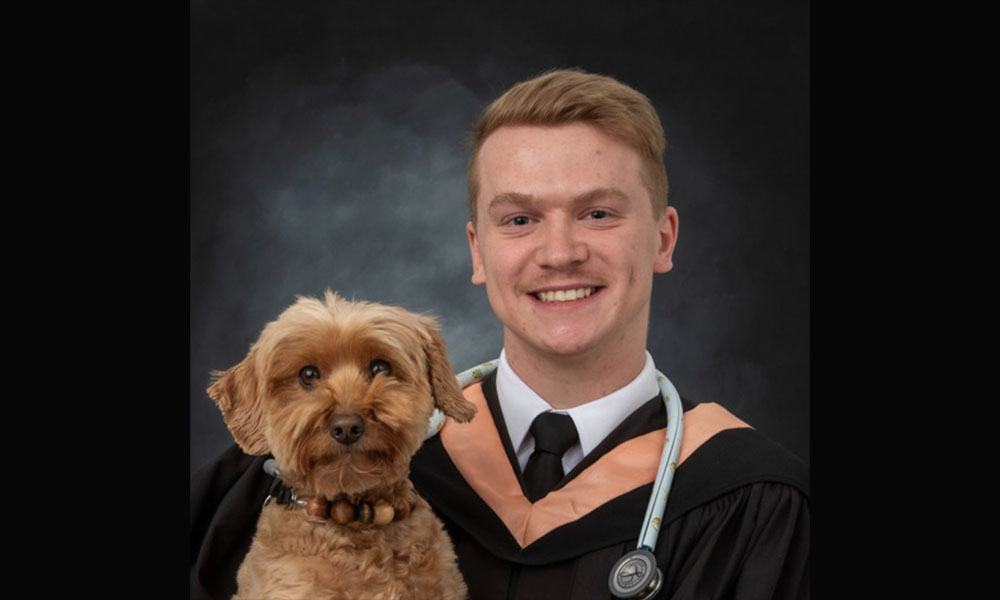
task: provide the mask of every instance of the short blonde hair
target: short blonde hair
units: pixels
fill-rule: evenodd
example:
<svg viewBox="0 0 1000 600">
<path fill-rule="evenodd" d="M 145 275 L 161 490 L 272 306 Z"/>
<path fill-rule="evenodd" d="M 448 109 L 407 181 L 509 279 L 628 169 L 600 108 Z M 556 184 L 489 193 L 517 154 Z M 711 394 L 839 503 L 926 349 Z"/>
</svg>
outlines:
<svg viewBox="0 0 1000 600">
<path fill-rule="evenodd" d="M 623 141 L 639 153 L 643 166 L 641 178 L 650 195 L 654 216 L 659 217 L 667 205 L 668 185 L 663 159 L 666 143 L 663 129 L 658 116 L 649 99 L 642 93 L 608 76 L 588 73 L 579 69 L 560 69 L 546 72 L 532 79 L 516 84 L 487 107 L 479 117 L 470 136 L 472 150 L 468 165 L 468 185 L 470 218 L 476 224 L 476 200 L 479 184 L 476 170 L 479 151 L 486 138 L 498 128 L 508 125 L 530 125 L 551 126 L 577 122 L 590 123 L 606 134 Z"/>
</svg>

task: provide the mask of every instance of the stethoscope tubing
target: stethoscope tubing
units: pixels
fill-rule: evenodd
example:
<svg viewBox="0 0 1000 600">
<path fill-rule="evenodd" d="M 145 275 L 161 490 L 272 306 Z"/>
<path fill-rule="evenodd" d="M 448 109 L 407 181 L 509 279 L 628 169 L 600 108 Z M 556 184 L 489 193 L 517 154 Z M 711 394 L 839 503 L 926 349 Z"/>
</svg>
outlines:
<svg viewBox="0 0 1000 600">
<path fill-rule="evenodd" d="M 653 488 L 654 492 L 650 498 L 636 548 L 652 552 L 655 547 L 666 505 L 680 453 L 683 431 L 683 409 L 678 392 L 668 378 L 660 372 L 656 371 L 658 385 L 664 399 L 667 415 L 667 424 L 664 445 Z"/>
</svg>

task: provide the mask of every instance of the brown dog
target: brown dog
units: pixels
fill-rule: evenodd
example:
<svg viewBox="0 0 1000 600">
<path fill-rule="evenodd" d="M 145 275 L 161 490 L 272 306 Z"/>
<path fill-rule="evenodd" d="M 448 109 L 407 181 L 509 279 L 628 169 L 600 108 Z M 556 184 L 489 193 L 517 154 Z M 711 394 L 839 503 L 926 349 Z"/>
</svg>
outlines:
<svg viewBox="0 0 1000 600">
<path fill-rule="evenodd" d="M 273 454 L 286 505 L 270 500 L 264 506 L 251 547 L 238 572 L 238 600 L 329 599 L 462 599 L 468 590 L 457 568 L 452 543 L 426 502 L 416 494 L 409 480 L 409 462 L 426 435 L 434 407 L 462 423 L 471 419 L 476 409 L 462 397 L 434 320 L 396 307 L 346 300 L 327 290 L 325 301 L 302 297 L 265 328 L 243 361 L 225 372 L 218 372 L 207 392 L 218 405 L 237 443 L 247 454 Z"/>
</svg>

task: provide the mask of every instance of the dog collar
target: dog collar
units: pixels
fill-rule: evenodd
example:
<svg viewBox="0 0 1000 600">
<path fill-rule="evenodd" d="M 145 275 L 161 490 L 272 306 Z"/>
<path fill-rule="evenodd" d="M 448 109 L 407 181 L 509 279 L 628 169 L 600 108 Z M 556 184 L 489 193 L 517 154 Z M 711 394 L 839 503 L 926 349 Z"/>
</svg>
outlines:
<svg viewBox="0 0 1000 600">
<path fill-rule="evenodd" d="M 289 510 L 296 507 L 302 507 L 307 515 L 315 519 L 328 520 L 341 525 L 367 525 L 382 526 L 407 518 L 414 508 L 416 503 L 415 495 L 408 499 L 400 499 L 392 504 L 380 501 L 375 503 L 361 502 L 351 503 L 345 494 L 340 494 L 331 501 L 319 496 L 308 498 L 298 498 L 294 491 L 280 479 L 280 473 L 273 458 L 268 458 L 262 467 L 266 473 L 274 478 L 271 487 L 263 505 L 265 507 L 273 501 Z"/>
</svg>

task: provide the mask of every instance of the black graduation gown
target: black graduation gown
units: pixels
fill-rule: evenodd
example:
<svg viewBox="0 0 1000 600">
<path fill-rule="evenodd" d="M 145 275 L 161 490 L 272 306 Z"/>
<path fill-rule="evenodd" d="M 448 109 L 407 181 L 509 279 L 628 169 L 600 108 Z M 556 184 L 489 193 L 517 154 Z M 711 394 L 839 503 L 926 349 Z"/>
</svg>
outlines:
<svg viewBox="0 0 1000 600">
<path fill-rule="evenodd" d="M 808 470 L 801 461 L 751 428 L 724 430 L 703 444 L 677 468 L 655 553 L 666 580 L 659 599 L 808 599 L 809 539 Z M 490 507 L 478 497 L 456 468 L 438 436 L 427 440 L 412 461 L 411 477 L 418 490 L 435 509 L 452 538 L 472 600 L 564 598 L 578 600 L 611 598 L 607 577 L 618 558 L 634 548 L 653 484 L 643 485 L 607 502 L 581 519 L 561 526 L 522 549 Z M 235 574 L 250 545 L 260 509 L 273 480 L 262 471 L 265 457 L 246 456 L 235 445 L 191 477 L 191 582 L 193 599 L 228 599 L 235 591 Z M 663 428 L 667 419 L 662 400 L 657 396 L 638 409 L 572 471 L 560 485 L 564 485 L 601 456 L 629 439 Z M 483 379 L 483 392 L 510 460 L 516 465 L 496 398 L 494 376 Z M 684 400 L 685 412 L 695 406 Z"/>
</svg>

